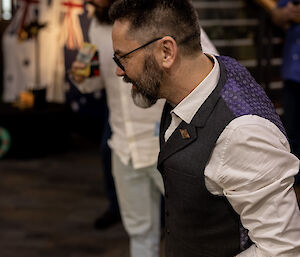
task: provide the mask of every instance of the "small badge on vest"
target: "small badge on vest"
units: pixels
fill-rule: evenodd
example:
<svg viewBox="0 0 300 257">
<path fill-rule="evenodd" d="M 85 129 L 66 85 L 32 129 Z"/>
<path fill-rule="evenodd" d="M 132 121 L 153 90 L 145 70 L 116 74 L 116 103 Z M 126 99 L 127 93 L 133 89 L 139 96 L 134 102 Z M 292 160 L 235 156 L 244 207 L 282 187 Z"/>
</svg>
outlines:
<svg viewBox="0 0 300 257">
<path fill-rule="evenodd" d="M 187 129 L 180 129 L 180 132 L 182 139 L 189 139 L 190 137 L 189 133 L 188 133 Z"/>
</svg>

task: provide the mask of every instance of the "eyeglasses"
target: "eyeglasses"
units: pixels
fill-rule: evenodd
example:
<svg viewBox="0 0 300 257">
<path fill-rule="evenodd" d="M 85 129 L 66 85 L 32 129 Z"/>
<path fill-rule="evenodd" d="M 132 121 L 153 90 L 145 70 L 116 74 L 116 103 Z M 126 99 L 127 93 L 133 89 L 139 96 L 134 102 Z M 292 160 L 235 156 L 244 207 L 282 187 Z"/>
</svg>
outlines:
<svg viewBox="0 0 300 257">
<path fill-rule="evenodd" d="M 136 51 L 145 47 L 153 43 L 158 40 L 162 39 L 164 37 L 158 37 L 160 38 L 156 38 L 137 48 L 119 57 L 116 56 L 116 54 L 114 54 L 113 59 L 120 69 L 121 68 L 124 72 L 125 70 L 125 69 L 123 65 L 121 64 L 120 59 L 121 59 L 131 54 Z"/>
</svg>

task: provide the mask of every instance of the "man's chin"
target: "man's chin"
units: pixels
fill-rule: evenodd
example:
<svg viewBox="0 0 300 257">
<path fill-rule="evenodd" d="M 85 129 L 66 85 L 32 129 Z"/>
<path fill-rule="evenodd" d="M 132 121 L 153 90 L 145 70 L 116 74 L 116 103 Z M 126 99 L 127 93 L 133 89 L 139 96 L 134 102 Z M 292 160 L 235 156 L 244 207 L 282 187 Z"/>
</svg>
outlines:
<svg viewBox="0 0 300 257">
<path fill-rule="evenodd" d="M 148 99 L 142 95 L 138 93 L 134 92 L 132 92 L 132 97 L 134 104 L 138 106 L 138 107 L 145 108 L 143 109 L 149 108 L 154 105 L 156 101 L 154 102 L 152 102 Z"/>
</svg>

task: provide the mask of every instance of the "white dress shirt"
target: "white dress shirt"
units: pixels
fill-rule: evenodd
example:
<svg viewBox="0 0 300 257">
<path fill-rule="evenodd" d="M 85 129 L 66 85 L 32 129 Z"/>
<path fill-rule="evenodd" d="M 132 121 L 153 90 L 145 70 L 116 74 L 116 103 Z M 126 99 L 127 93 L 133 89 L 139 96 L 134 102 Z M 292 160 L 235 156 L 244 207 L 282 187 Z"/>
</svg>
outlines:
<svg viewBox="0 0 300 257">
<path fill-rule="evenodd" d="M 221 134 L 217 141 L 214 149 L 205 169 L 205 180 L 207 189 L 214 195 L 225 195 L 235 210 L 240 215 L 243 226 L 249 230 L 249 236 L 255 244 L 237 256 L 242 257 L 300 257 L 300 214 L 295 193 L 293 189 L 294 175 L 299 171 L 299 160 L 290 153 L 289 143 L 281 131 L 270 121 L 255 115 L 246 115 L 237 118 L 230 122 Z M 214 67 L 205 79 L 184 99 L 171 111 L 172 121 L 165 134 L 166 141 L 183 119 L 188 124 L 206 99 L 217 85 L 220 75 L 220 68 L 218 62 L 214 56 Z"/>
</svg>

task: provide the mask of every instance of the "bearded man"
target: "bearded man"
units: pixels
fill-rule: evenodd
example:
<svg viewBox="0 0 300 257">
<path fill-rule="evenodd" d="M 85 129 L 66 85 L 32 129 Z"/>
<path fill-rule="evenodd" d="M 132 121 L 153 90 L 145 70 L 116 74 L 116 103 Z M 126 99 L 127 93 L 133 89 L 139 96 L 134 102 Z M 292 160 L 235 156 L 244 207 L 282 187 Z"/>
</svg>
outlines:
<svg viewBox="0 0 300 257">
<path fill-rule="evenodd" d="M 97 19 L 93 19 L 89 32 L 91 42 L 99 48 L 100 70 L 100 77 L 86 80 L 83 76 L 73 75 L 73 79 L 77 82 L 78 88 L 84 92 L 88 92 L 105 87 L 110 116 L 109 121 L 112 131 L 112 135 L 109 144 L 112 150 L 112 170 L 119 202 L 122 220 L 130 239 L 130 251 L 131 257 L 158 257 L 160 242 L 160 201 L 163 191 L 163 182 L 160 174 L 156 168 L 159 149 L 159 125 L 164 101 L 161 100 L 154 104 L 151 97 L 157 85 L 156 79 L 149 79 L 149 74 L 154 74 L 157 70 L 153 61 L 149 59 L 145 65 L 144 75 L 135 79 L 125 76 L 124 80 L 133 84 L 132 90 L 119 78 L 114 74 L 115 64 L 112 58 L 113 50 L 111 37 L 112 25 L 108 19 L 107 12 L 113 1 L 107 0 L 93 0 L 92 2 L 96 8 L 96 15 Z M 86 67 L 81 63 L 75 62 L 72 69 L 75 75 L 77 70 Z M 210 48 L 209 52 L 216 52 L 215 48 L 205 39 Z M 150 109 L 143 109 L 139 107 L 148 107 L 152 105 Z M 132 102 L 131 95 L 132 95 L 137 106 Z"/>
</svg>

